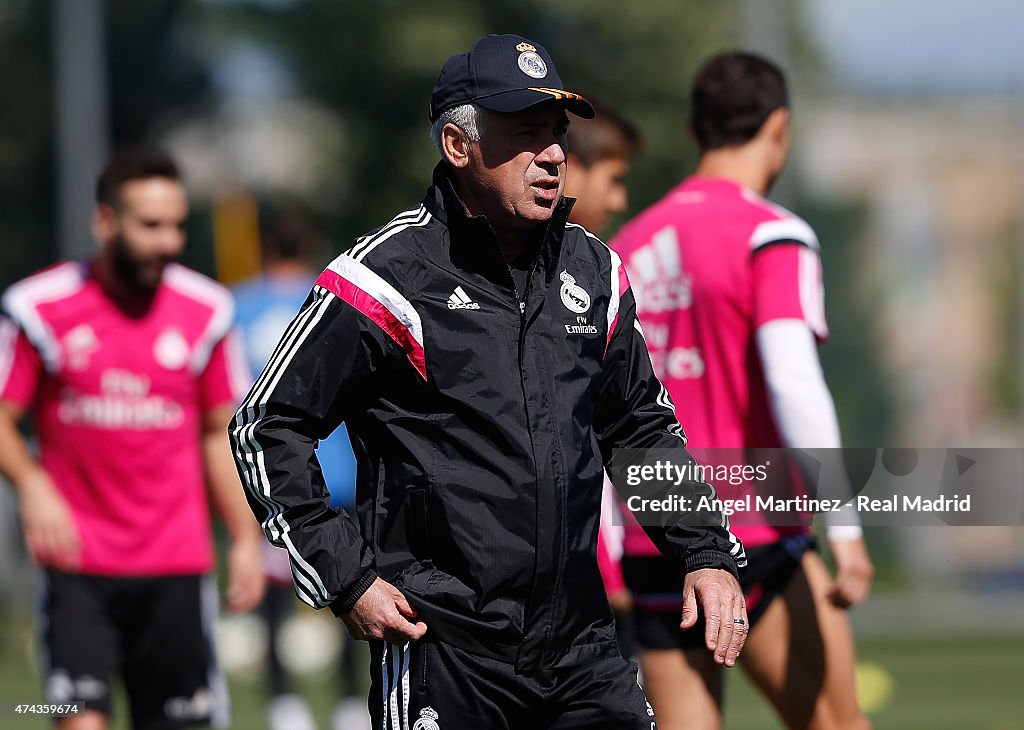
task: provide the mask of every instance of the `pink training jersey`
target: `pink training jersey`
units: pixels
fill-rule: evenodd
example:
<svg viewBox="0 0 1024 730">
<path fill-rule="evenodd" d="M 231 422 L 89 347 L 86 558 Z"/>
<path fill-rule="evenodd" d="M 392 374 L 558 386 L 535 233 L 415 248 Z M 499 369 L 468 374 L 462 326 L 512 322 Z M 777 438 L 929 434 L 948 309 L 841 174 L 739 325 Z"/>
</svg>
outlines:
<svg viewBox="0 0 1024 730">
<path fill-rule="evenodd" d="M 820 341 L 827 337 L 818 240 L 807 222 L 736 183 L 725 179 L 690 177 L 622 229 L 611 245 L 622 257 L 633 285 L 640 318 L 655 369 L 679 409 L 678 413 L 692 449 L 774 448 L 782 445 L 773 421 L 754 335 L 758 327 L 775 319 L 803 319 Z M 807 528 L 771 526 L 762 515 L 732 515 L 732 531 L 749 547 L 772 542 Z M 658 552 L 639 528 L 628 529 L 624 548 L 629 555 L 650 555 Z"/>
<path fill-rule="evenodd" d="M 244 357 L 232 327 L 234 309 L 229 292 L 215 282 L 179 265 L 169 265 L 150 308 L 136 317 L 120 309 L 106 294 L 86 264 L 67 261 L 14 284 L 2 298 L 6 318 L 0 318 L 0 398 L 25 409 L 33 407 L 41 462 L 68 502 L 81 540 L 81 572 L 112 576 L 144 576 L 206 572 L 214 565 L 200 434 L 204 413 L 220 406 L 234 407 L 249 383 Z"/>
</svg>

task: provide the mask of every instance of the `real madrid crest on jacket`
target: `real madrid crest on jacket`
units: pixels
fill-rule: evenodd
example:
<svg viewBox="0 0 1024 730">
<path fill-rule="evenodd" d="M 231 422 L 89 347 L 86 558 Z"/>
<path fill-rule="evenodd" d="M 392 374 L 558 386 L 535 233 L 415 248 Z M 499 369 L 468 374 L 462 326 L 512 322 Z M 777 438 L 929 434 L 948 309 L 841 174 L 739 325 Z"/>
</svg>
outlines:
<svg viewBox="0 0 1024 730">
<path fill-rule="evenodd" d="M 251 505 L 276 543 L 289 549 L 299 591 L 307 603 L 346 612 L 379 574 L 407 595 L 437 641 L 516 665 L 518 671 L 579 665 L 618 653 L 608 603 L 587 598 L 604 595 L 595 557 L 603 468 L 613 448 L 682 447 L 678 422 L 651 365 L 635 315 L 635 304 L 619 257 L 587 231 L 565 221 L 573 201 L 562 198 L 548 223 L 524 293 L 519 293 L 488 222 L 483 217 L 468 217 L 441 163 L 425 200 L 354 244 L 325 270 L 264 374 L 240 409 L 233 431 Z M 330 510 L 318 470 L 306 468 L 316 442 L 345 420 L 359 464 L 356 516 Z M 726 529 L 678 526 L 655 536 L 688 569 L 715 567 L 735 571 L 743 550 Z M 709 485 L 694 482 L 680 486 L 695 496 L 711 493 Z M 416 727 L 443 725 L 444 707 L 441 721 L 423 714 Z"/>
</svg>

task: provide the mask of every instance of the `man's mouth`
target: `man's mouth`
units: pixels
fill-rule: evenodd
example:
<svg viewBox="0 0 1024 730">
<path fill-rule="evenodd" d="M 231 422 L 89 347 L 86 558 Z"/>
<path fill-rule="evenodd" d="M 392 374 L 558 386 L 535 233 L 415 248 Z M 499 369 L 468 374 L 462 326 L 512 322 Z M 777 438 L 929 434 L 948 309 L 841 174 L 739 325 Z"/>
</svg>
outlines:
<svg viewBox="0 0 1024 730">
<path fill-rule="evenodd" d="M 552 201 L 556 199 L 558 195 L 559 182 L 558 178 L 552 177 L 545 177 L 532 182 L 530 186 L 533 190 L 536 197 L 546 200 Z"/>
</svg>

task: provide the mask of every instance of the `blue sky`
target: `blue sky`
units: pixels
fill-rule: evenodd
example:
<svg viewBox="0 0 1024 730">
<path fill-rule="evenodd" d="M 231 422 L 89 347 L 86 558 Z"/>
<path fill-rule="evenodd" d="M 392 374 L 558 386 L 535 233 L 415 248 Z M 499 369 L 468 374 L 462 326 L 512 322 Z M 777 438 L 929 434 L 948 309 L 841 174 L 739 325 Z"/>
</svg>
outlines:
<svg viewBox="0 0 1024 730">
<path fill-rule="evenodd" d="M 854 89 L 877 92 L 942 93 L 1018 93 L 1024 96 L 1024 3 L 1020 0 L 803 0 L 808 26 L 841 82 Z"/>
</svg>

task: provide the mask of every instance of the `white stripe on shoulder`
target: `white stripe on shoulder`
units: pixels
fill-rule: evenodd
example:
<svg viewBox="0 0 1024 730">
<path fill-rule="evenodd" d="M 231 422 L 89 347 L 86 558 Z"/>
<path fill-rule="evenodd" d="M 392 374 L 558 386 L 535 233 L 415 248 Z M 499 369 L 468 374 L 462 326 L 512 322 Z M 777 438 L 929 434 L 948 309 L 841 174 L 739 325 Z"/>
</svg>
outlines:
<svg viewBox="0 0 1024 730">
<path fill-rule="evenodd" d="M 70 261 L 31 276 L 11 286 L 3 296 L 3 308 L 25 333 L 38 351 L 48 371 L 54 372 L 59 368 L 60 350 L 55 334 L 38 310 L 39 305 L 59 300 L 71 296 L 81 289 L 85 280 L 83 264 Z"/>
<path fill-rule="evenodd" d="M 228 334 L 234 321 L 235 313 L 234 299 L 226 288 L 206 276 L 178 264 L 170 264 L 165 271 L 164 280 L 167 285 L 180 293 L 209 307 L 212 313 L 206 327 L 195 343 L 189 370 L 196 374 L 201 373 L 207 365 L 214 346 Z"/>
<path fill-rule="evenodd" d="M 430 221 L 431 215 L 422 204 L 415 209 L 401 213 L 393 219 L 376 233 L 361 240 L 347 254 L 354 259 L 360 261 L 378 246 L 396 234 L 411 227 L 421 227 Z"/>
<path fill-rule="evenodd" d="M 419 314 L 410 301 L 391 284 L 363 263 L 347 254 L 341 254 L 327 268 L 368 294 L 381 304 L 407 328 L 421 348 L 425 345 L 422 322 Z"/>
<path fill-rule="evenodd" d="M 621 269 L 623 265 L 621 259 L 617 253 L 609 247 L 608 249 L 611 259 L 611 266 L 609 279 L 610 289 L 610 297 L 607 314 L 607 331 L 609 339 L 612 335 L 612 328 L 618 315 L 621 300 L 620 281 Z"/>
<path fill-rule="evenodd" d="M 0 394 L 5 389 L 12 370 L 15 358 L 18 335 L 18 330 L 13 321 L 4 316 L 0 316 Z"/>
<path fill-rule="evenodd" d="M 819 242 L 812 228 L 803 220 L 793 215 L 780 219 L 762 222 L 754 230 L 750 238 L 750 245 L 753 251 L 773 242 L 794 241 L 804 244 L 815 251 L 819 250 Z"/>
<path fill-rule="evenodd" d="M 603 241 L 597 236 L 582 225 L 570 222 L 566 222 L 566 228 L 576 228 L 582 231 L 589 237 L 600 242 L 603 245 L 607 247 L 607 244 Z"/>
<path fill-rule="evenodd" d="M 390 227 L 400 222 L 414 218 L 420 214 L 425 207 L 420 203 L 402 211 L 397 214 L 389 221 L 375 231 L 358 237 L 355 242 L 355 246 L 376 237 Z"/>
<path fill-rule="evenodd" d="M 232 303 L 232 296 L 227 288 L 214 280 L 198 272 L 176 263 L 172 263 L 167 266 L 164 273 L 164 282 L 189 297 L 213 306 L 225 302 Z"/>
</svg>

